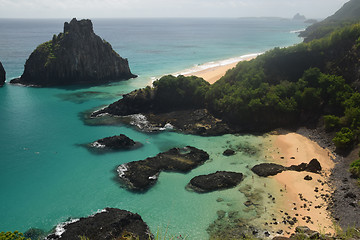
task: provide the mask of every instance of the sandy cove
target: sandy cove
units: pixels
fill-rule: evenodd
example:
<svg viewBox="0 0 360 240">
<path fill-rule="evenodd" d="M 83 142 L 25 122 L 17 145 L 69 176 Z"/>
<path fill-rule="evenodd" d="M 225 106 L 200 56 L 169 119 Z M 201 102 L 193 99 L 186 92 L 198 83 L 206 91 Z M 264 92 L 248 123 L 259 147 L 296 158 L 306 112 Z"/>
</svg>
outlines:
<svg viewBox="0 0 360 240">
<path fill-rule="evenodd" d="M 316 143 L 305 137 L 296 133 L 289 133 L 278 135 L 271 135 L 265 138 L 265 141 L 269 141 L 271 147 L 264 152 L 266 161 L 279 164 L 286 166 L 297 165 L 303 162 L 308 163 L 314 158 L 318 160 L 322 167 L 322 173 L 318 174 L 307 172 L 285 171 L 275 176 L 269 178 L 276 182 L 272 184 L 275 188 L 273 196 L 276 198 L 276 203 L 270 214 L 277 221 L 276 228 L 284 231 L 285 235 L 294 232 L 295 226 L 306 226 L 321 233 L 327 233 L 334 234 L 335 230 L 333 225 L 333 221 L 327 208 L 327 203 L 331 194 L 331 189 L 328 183 L 328 177 L 332 168 L 334 167 L 333 156 L 330 151 L 321 147 Z M 283 218 L 291 219 L 296 218 L 295 224 L 293 226 L 281 223 Z M 304 180 L 305 176 L 311 176 L 313 180 Z M 268 225 L 273 225 L 275 221 Z"/>
<path fill-rule="evenodd" d="M 244 57 L 243 60 L 236 62 L 228 64 L 209 68 L 195 72 L 187 74 L 184 75 L 187 76 L 195 76 L 203 78 L 205 80 L 211 84 L 215 83 L 218 80 L 223 76 L 225 75 L 227 71 L 235 67 L 236 67 L 237 64 L 242 61 L 247 61 L 251 60 L 255 58 L 254 56 L 250 56 L 248 57 Z"/>
<path fill-rule="evenodd" d="M 264 152 L 264 158 L 269 162 L 280 164 L 284 166 L 298 165 L 304 162 L 308 163 L 314 158 L 319 161 L 323 169 L 321 174 L 307 172 L 285 171 L 275 176 L 256 180 L 260 181 L 264 184 L 258 191 L 269 194 L 264 196 L 262 209 L 259 212 L 261 216 L 259 219 L 254 219 L 254 225 L 260 226 L 269 231 L 273 237 L 278 232 L 283 232 L 278 235 L 288 236 L 295 231 L 295 227 L 300 226 L 307 226 L 311 229 L 319 232 L 323 234 L 328 233 L 333 235 L 335 232 L 334 222 L 327 207 L 331 193 L 331 189 L 328 183 L 328 177 L 334 165 L 333 159 L 334 157 L 330 151 L 321 147 L 315 142 L 297 133 L 286 133 L 288 134 L 271 135 L 266 136 L 264 140 L 268 147 Z M 212 84 L 218 80 L 229 70 L 235 67 L 239 62 L 219 66 L 188 74 L 186 76 L 194 75 L 202 78 Z M 296 219 L 294 225 L 282 223 L 284 219 L 292 220 Z M 313 180 L 303 180 L 307 175 L 311 176 Z M 255 57 L 250 57 L 243 60 L 247 62 Z"/>
</svg>

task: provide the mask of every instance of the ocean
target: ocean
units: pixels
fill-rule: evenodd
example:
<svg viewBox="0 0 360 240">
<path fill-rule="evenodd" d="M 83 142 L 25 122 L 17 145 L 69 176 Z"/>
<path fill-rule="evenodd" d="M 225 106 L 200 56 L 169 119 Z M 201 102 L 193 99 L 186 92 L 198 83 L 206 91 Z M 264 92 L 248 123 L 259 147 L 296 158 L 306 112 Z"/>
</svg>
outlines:
<svg viewBox="0 0 360 240">
<path fill-rule="evenodd" d="M 199 194 L 187 191 L 185 187 L 192 177 L 221 170 L 239 171 L 245 174 L 245 184 L 251 177 L 249 167 L 264 159 L 258 154 L 250 155 L 243 151 L 225 159 L 221 152 L 230 147 L 237 149 L 252 148 L 260 150 L 263 146 L 262 137 L 249 135 L 227 135 L 216 137 L 201 137 L 166 131 L 158 133 L 145 133 L 127 125 L 101 126 L 88 125 L 83 118 L 84 112 L 109 104 L 119 99 L 124 94 L 147 85 L 160 76 L 173 73 L 185 73 L 230 62 L 245 55 L 262 53 L 274 47 L 283 47 L 302 42 L 295 32 L 306 27 L 304 23 L 285 19 L 271 18 L 239 18 L 235 19 L 92 19 L 95 33 L 110 43 L 116 52 L 128 60 L 133 73 L 140 76 L 136 79 L 99 86 L 85 87 L 73 86 L 61 88 L 33 88 L 7 84 L 0 89 L 0 231 L 25 231 L 31 228 L 39 228 L 48 231 L 59 223 L 68 219 L 88 216 L 106 207 L 114 207 L 139 213 L 154 233 L 159 232 L 176 237 L 185 236 L 189 239 L 208 239 L 207 227 L 216 219 L 218 210 L 240 212 L 241 217 L 250 219 L 256 215 L 254 211 L 245 211 L 246 196 L 236 188 L 204 194 Z M 187 174 L 161 172 L 157 185 L 145 193 L 134 193 L 122 188 L 116 179 L 115 167 L 123 163 L 144 159 L 175 147 L 182 147 L 189 145 L 208 151 L 210 155 L 209 161 Z M 21 75 L 26 59 L 37 46 L 63 31 L 63 23 L 72 19 L 0 19 L 0 59 L 7 73 L 7 81 Z M 82 145 L 104 137 L 116 135 L 121 133 L 142 143 L 143 147 L 135 150 L 103 154 L 95 154 L 86 150 Z"/>
</svg>

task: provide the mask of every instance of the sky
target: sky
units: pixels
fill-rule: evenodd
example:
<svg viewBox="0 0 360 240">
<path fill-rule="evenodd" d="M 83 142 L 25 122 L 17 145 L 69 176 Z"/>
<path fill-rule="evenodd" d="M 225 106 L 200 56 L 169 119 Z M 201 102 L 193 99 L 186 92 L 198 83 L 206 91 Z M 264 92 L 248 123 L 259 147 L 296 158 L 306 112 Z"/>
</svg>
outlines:
<svg viewBox="0 0 360 240">
<path fill-rule="evenodd" d="M 321 19 L 331 15 L 349 0 L 0 0 L 0 18 L 71 18 L 75 17 L 80 18 L 145 18 L 183 17 L 187 18 L 202 17 L 279 17 L 292 18 L 297 12 L 309 18 Z"/>
</svg>

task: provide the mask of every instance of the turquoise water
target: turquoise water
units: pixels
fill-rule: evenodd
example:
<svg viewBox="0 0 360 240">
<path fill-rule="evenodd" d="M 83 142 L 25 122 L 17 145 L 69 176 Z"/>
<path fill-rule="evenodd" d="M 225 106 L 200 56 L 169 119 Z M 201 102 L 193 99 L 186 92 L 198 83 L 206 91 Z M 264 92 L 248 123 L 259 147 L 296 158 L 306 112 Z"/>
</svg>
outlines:
<svg viewBox="0 0 360 240">
<path fill-rule="evenodd" d="M 98 210 L 107 207 L 115 207 L 139 213 L 155 232 L 159 228 L 173 235 L 188 235 L 190 239 L 204 239 L 208 237 L 206 229 L 209 224 L 216 219 L 216 211 L 220 209 L 227 211 L 235 206 L 241 211 L 245 198 L 238 188 L 206 194 L 198 194 L 186 191 L 185 187 L 191 178 L 200 174 L 206 174 L 219 170 L 241 171 L 248 176 L 252 175 L 247 166 L 253 166 L 258 159 L 240 153 L 227 159 L 220 154 L 230 146 L 249 144 L 259 147 L 262 137 L 226 135 L 219 137 L 202 137 L 166 132 L 155 134 L 146 134 L 126 126 L 90 126 L 83 123 L 81 112 L 110 103 L 120 98 L 122 94 L 147 85 L 153 77 L 175 72 L 212 61 L 220 61 L 247 54 L 263 52 L 275 46 L 286 46 L 302 41 L 291 31 L 305 28 L 302 23 L 278 19 L 120 19 L 113 20 L 97 19 L 93 22 L 95 32 L 112 44 L 113 48 L 122 56 L 128 58 L 133 73 L 138 74 L 139 78 L 123 82 L 94 87 L 46 88 L 35 88 L 7 85 L 0 89 L 0 194 L 0 231 L 25 231 L 31 227 L 49 230 L 58 223 L 70 217 L 83 217 L 94 213 Z M 188 174 L 161 173 L 158 183 L 145 194 L 135 194 L 122 189 L 116 180 L 115 167 L 120 164 L 143 159 L 174 147 L 186 146 L 187 144 L 208 151 L 211 160 Z M 26 58 L 37 45 L 52 38 L 53 34 L 61 32 L 64 20 L 14 20 L 0 19 L 0 60 L 6 69 L 8 80 L 21 75 Z M 122 133 L 145 145 L 141 148 L 131 151 L 96 155 L 79 145 L 109 136 Z M 220 197 L 226 200 L 220 203 L 215 200 Z M 243 213 L 245 217 L 255 213 Z"/>
</svg>

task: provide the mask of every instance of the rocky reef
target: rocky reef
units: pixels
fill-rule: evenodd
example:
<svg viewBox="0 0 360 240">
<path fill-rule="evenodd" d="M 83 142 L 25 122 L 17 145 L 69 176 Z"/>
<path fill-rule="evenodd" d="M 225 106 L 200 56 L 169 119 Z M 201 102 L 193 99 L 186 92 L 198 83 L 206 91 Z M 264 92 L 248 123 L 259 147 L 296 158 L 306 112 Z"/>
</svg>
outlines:
<svg viewBox="0 0 360 240">
<path fill-rule="evenodd" d="M 1 62 L 0 63 L 0 86 L 1 88 L 4 84 L 6 79 L 6 73 Z"/>
<path fill-rule="evenodd" d="M 120 180 L 129 190 L 136 191 L 143 191 L 148 190 L 151 186 L 155 184 L 161 171 L 166 171 L 186 173 L 202 164 L 209 159 L 209 155 L 204 151 L 190 146 L 183 148 L 173 148 L 166 152 L 160 153 L 154 157 L 151 157 L 144 160 L 131 162 L 118 166 L 117 170 Z"/>
<path fill-rule="evenodd" d="M 204 193 L 218 190 L 222 190 L 232 188 L 238 185 L 243 179 L 243 175 L 242 173 L 222 171 L 216 171 L 218 172 L 206 175 L 195 176 L 197 177 L 192 178 L 187 186 L 187 188 L 194 190 L 196 192 L 200 193 Z"/>
<path fill-rule="evenodd" d="M 120 239 L 134 239 L 145 240 L 154 239 L 146 223 L 142 219 L 140 215 L 132 213 L 128 211 L 112 208 L 107 208 L 102 211 L 94 215 L 60 224 L 55 228 L 55 232 L 46 237 L 47 240 L 53 240 L 58 239 L 67 240 L 80 239 L 80 237 L 85 237 L 88 239 L 107 240 Z"/>
<path fill-rule="evenodd" d="M 320 164 L 317 159 L 312 159 L 308 164 L 306 163 L 302 163 L 298 165 L 291 165 L 290 167 L 286 167 L 278 164 L 270 163 L 265 163 L 259 164 L 255 166 L 251 169 L 253 172 L 259 176 L 264 177 L 273 176 L 284 171 L 290 170 L 291 171 L 304 171 L 316 173 L 319 173 L 322 169 Z"/>
<path fill-rule="evenodd" d="M 122 58 L 114 51 L 109 43 L 102 39 L 94 33 L 91 20 L 81 20 L 79 21 L 74 18 L 69 23 L 65 22 L 64 27 L 64 32 L 53 36 L 52 40 L 39 45 L 32 53 L 26 62 L 24 72 L 20 78 L 11 80 L 11 83 L 18 83 L 26 85 L 31 85 L 47 87 L 48 86 L 60 86 L 74 84 L 99 84 L 113 81 L 126 80 L 137 76 L 131 73 L 127 59 Z"/>
<path fill-rule="evenodd" d="M 120 134 L 120 135 L 113 136 L 100 139 L 91 143 L 87 145 L 88 148 L 102 152 L 111 151 L 127 150 L 131 150 L 139 147 L 143 144 L 136 142 L 125 135 L 124 134 Z"/>
</svg>

